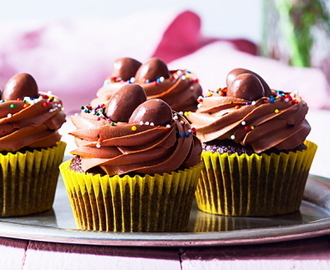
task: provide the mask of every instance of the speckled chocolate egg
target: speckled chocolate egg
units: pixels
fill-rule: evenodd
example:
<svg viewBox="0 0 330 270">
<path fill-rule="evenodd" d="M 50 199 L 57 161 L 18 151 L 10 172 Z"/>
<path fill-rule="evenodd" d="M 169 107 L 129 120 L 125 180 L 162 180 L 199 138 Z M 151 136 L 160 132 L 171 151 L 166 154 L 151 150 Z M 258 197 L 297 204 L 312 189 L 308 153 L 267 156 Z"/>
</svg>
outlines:
<svg viewBox="0 0 330 270">
<path fill-rule="evenodd" d="M 39 96 L 37 83 L 36 82 L 34 78 L 29 74 L 25 73 L 19 73 L 10 78 L 4 88 L 1 95 L 2 99 L 7 100 L 13 100 L 22 99 L 25 97 L 29 97 L 36 98 Z"/>
<path fill-rule="evenodd" d="M 152 123 L 156 125 L 166 126 L 167 124 L 171 124 L 172 120 L 172 112 L 171 108 L 167 103 L 160 99 L 151 99 L 141 104 L 136 108 L 132 114 L 132 115 L 129 120 L 129 123 Z"/>
<path fill-rule="evenodd" d="M 264 90 L 263 94 L 261 95 L 265 96 L 269 96 L 271 95 L 271 91 L 270 88 L 263 78 L 256 73 L 250 70 L 242 68 L 238 68 L 234 69 L 228 73 L 226 80 L 227 87 L 231 87 L 230 86 L 237 77 L 242 74 L 251 74 L 257 77 L 262 85 Z"/>
<path fill-rule="evenodd" d="M 250 73 L 244 73 L 240 75 L 239 75 L 234 79 L 230 85 L 227 90 L 227 96 L 230 96 L 252 101 L 256 100 L 264 96 L 265 91 L 263 86 L 258 77 Z"/>
<path fill-rule="evenodd" d="M 120 58 L 116 60 L 113 64 L 112 71 L 112 77 L 116 78 L 120 78 L 120 79 L 125 81 L 130 80 L 133 76 L 134 78 L 137 71 L 141 65 L 141 63 L 133 58 L 126 57 L 124 58 Z"/>
<path fill-rule="evenodd" d="M 126 84 L 116 91 L 110 99 L 105 111 L 106 115 L 113 121 L 118 122 L 128 122 L 129 119 L 134 110 L 142 103 L 148 99 L 144 90 L 140 85 L 134 84 Z"/>
<path fill-rule="evenodd" d="M 141 65 L 137 72 L 135 76 L 136 82 L 143 83 L 150 81 L 154 81 L 162 77 L 165 79 L 169 78 L 170 74 L 167 66 L 165 62 L 164 62 L 158 58 L 152 58 L 149 60 Z"/>
</svg>

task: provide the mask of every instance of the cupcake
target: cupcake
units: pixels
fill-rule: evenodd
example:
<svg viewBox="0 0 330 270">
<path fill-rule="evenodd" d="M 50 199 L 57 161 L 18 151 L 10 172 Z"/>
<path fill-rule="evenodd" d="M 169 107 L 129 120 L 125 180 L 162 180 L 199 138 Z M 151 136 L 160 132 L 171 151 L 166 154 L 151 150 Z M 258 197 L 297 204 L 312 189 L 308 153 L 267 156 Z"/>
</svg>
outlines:
<svg viewBox="0 0 330 270">
<path fill-rule="evenodd" d="M 88 230 L 126 232 L 181 232 L 187 229 L 190 212 L 197 182 L 200 176 L 202 164 L 200 159 L 201 149 L 201 143 L 192 132 L 189 124 L 183 116 L 173 111 L 167 103 L 160 99 L 148 99 L 144 90 L 139 84 L 125 84 L 113 94 L 110 100 L 95 107 L 89 105 L 83 106 L 80 114 L 71 117 L 76 130 L 70 133 L 74 136 L 78 148 L 70 152 L 75 156 L 70 160 L 63 163 L 60 168 L 78 229 Z"/>
<path fill-rule="evenodd" d="M 65 115 L 62 109 L 62 102 L 58 97 L 38 91 L 37 83 L 31 75 L 25 73 L 21 73 L 14 76 L 7 82 L 1 94 L 0 109 L 0 128 L 1 132 L 0 139 L 0 191 L 0 217 L 21 216 L 42 212 L 51 208 L 53 203 L 59 172 L 58 166 L 62 161 L 66 144 L 62 142 L 58 130 L 65 121 Z"/>
<path fill-rule="evenodd" d="M 142 64 L 138 61 L 127 57 L 118 59 L 114 63 L 112 69 L 112 75 L 105 80 L 104 84 L 97 92 L 97 98 L 92 101 L 90 105 L 95 106 L 109 100 L 113 93 L 119 88 L 125 84 L 134 83 L 141 85 L 144 89 L 148 99 L 153 99 L 158 98 L 163 100 L 170 105 L 173 110 L 178 111 L 195 111 L 197 108 L 197 99 L 202 93 L 202 89 L 195 74 L 185 69 L 169 70 L 166 64 L 160 58 L 152 58 Z"/>
<path fill-rule="evenodd" d="M 199 106 L 198 111 L 185 114 L 196 130 L 197 137 L 202 141 L 203 147 L 202 159 L 205 165 L 196 192 L 196 200 L 199 209 L 207 213 L 235 216 L 270 216 L 291 213 L 299 210 L 308 174 L 317 147 L 314 143 L 305 140 L 311 129 L 305 118 L 309 108 L 299 94 L 271 89 L 259 75 L 246 69 L 233 69 L 227 76 L 226 87 L 208 92 L 207 96 L 198 98 Z"/>
</svg>

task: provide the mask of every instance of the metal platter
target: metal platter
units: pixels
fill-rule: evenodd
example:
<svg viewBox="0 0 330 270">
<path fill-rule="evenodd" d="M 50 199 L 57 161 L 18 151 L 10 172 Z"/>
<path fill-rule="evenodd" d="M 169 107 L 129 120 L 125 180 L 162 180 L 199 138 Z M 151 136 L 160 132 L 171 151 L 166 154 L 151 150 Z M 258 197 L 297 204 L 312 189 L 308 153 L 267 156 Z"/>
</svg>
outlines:
<svg viewBox="0 0 330 270">
<path fill-rule="evenodd" d="M 200 211 L 193 204 L 188 231 L 184 233 L 124 233 L 102 232 L 84 231 L 76 229 L 76 227 L 63 183 L 61 177 L 59 180 L 53 208 L 46 212 L 40 214 L 22 217 L 10 218 L 0 218 L 0 236 L 10 238 L 61 243 L 113 246 L 152 246 L 156 247 L 165 246 L 169 247 L 180 246 L 198 246 L 255 244 L 276 242 L 307 238 L 330 234 L 330 179 L 310 175 L 305 190 L 304 199 L 298 212 L 286 215 L 265 218 L 243 217 L 228 217 L 208 214 Z"/>
</svg>

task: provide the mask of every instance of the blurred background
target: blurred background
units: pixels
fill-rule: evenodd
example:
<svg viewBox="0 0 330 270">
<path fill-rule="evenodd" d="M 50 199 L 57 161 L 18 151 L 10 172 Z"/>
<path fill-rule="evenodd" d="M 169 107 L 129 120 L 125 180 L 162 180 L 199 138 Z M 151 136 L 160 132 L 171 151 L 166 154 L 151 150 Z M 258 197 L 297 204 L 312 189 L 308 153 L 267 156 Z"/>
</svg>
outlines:
<svg viewBox="0 0 330 270">
<path fill-rule="evenodd" d="M 92 1 L 94 0 L 72 0 L 68 1 L 64 0 L 51 1 L 37 0 L 10 0 L 10 1 L 0 1 L 0 19 L 12 20 L 31 19 L 49 19 L 99 17 L 111 19 L 117 19 L 130 16 L 137 13 L 143 13 L 147 11 L 164 10 L 164 12 L 171 10 L 182 10 L 189 9 L 198 13 L 202 19 L 202 30 L 206 35 L 224 37 L 235 37 L 239 36 L 250 39 L 254 41 L 260 41 L 262 32 L 261 16 L 262 12 L 262 0 L 251 0 L 247 1 L 235 0 L 207 0 L 203 1 L 175 0 L 160 1 L 146 0 L 135 1 L 127 0 L 114 1 L 104 0 Z"/>
</svg>

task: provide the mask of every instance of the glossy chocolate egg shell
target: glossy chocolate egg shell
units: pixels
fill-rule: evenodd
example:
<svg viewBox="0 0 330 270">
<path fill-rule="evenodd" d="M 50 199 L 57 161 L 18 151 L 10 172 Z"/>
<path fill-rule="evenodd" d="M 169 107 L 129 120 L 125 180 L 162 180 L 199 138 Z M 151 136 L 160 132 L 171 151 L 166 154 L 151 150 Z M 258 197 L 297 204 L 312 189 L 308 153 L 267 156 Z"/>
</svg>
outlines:
<svg viewBox="0 0 330 270">
<path fill-rule="evenodd" d="M 147 101 L 138 106 L 134 111 L 132 115 L 129 120 L 129 123 L 136 123 L 138 124 L 143 122 L 144 123 L 152 123 L 156 125 L 166 126 L 167 124 L 171 124 L 172 120 L 172 111 L 170 107 L 167 103 L 160 99 L 151 99 Z"/>
<path fill-rule="evenodd" d="M 115 92 L 109 101 L 105 111 L 106 115 L 113 121 L 118 122 L 127 122 L 134 110 L 142 103 L 148 99 L 144 90 L 140 85 L 134 84 L 126 84 Z"/>
<path fill-rule="evenodd" d="M 1 97 L 5 100 L 13 100 L 22 99 L 25 97 L 29 97 L 36 98 L 39 96 L 37 83 L 36 82 L 34 78 L 29 74 L 25 73 L 19 73 L 21 74 L 17 74 L 11 78 L 9 80 L 3 89 Z"/>
<path fill-rule="evenodd" d="M 263 86 L 264 90 L 264 96 L 269 96 L 271 95 L 271 91 L 270 88 L 263 78 L 256 73 L 250 70 L 242 68 L 238 68 L 234 69 L 228 73 L 226 80 L 227 87 L 230 87 L 231 84 L 237 77 L 238 76 L 242 74 L 252 74 L 256 76 L 259 80 Z"/>
<path fill-rule="evenodd" d="M 126 57 L 124 58 L 120 58 L 116 60 L 113 64 L 112 71 L 112 77 L 119 78 L 125 81 L 130 80 L 133 76 L 134 78 L 137 71 L 141 65 L 141 63 L 133 58 Z"/>
<path fill-rule="evenodd" d="M 249 73 L 244 73 L 239 75 L 234 79 L 230 85 L 227 90 L 227 96 L 235 97 L 240 98 L 247 100 L 253 101 L 265 96 L 265 91 L 263 86 L 258 77 L 253 74 Z"/>
<path fill-rule="evenodd" d="M 170 74 L 167 66 L 165 62 L 164 62 L 158 58 L 152 58 L 140 66 L 135 76 L 136 82 L 143 83 L 147 81 L 154 81 L 160 78 L 160 77 L 164 77 L 164 79 L 170 78 Z"/>
</svg>

